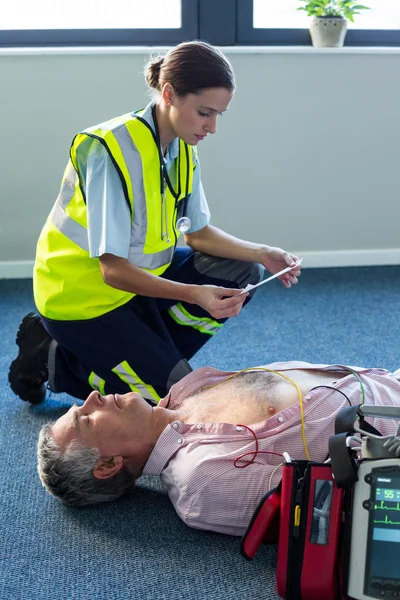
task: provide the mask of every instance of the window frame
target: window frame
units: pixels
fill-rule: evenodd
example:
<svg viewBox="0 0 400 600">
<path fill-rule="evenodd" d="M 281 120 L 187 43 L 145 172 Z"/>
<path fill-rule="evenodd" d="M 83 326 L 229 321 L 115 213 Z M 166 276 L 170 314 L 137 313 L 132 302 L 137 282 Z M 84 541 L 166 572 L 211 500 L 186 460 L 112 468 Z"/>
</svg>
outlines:
<svg viewBox="0 0 400 600">
<path fill-rule="evenodd" d="M 253 28 L 253 0 L 182 0 L 182 27 L 174 29 L 122 29 L 12 30 L 0 31 L 0 47 L 31 47 L 84 46 L 88 47 L 103 46 L 139 46 L 174 45 L 185 40 L 202 39 L 216 45 L 225 46 L 311 46 L 311 37 L 308 29 Z M 360 30 L 348 30 L 345 41 L 345 46 L 400 46 L 400 29 L 392 30 Z"/>
<path fill-rule="evenodd" d="M 198 35 L 198 6 L 199 0 L 182 0 L 182 27 L 172 29 L 151 28 L 111 29 L 66 29 L 44 30 L 0 30 L 0 47 L 7 47 L 68 46 L 112 46 L 155 45 L 174 45 L 186 39 L 195 39 Z"/>
</svg>

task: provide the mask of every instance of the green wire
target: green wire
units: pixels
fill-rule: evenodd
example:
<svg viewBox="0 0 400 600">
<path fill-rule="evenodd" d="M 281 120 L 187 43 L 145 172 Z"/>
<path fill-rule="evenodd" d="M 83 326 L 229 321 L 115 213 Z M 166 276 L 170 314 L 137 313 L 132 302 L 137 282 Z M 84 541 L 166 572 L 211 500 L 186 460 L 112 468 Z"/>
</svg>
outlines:
<svg viewBox="0 0 400 600">
<path fill-rule="evenodd" d="M 365 400 L 365 392 L 363 384 L 359 375 L 355 372 L 350 369 L 346 369 L 346 370 L 354 375 L 357 379 L 359 381 L 362 393 L 362 402 L 360 403 L 364 404 Z"/>
</svg>

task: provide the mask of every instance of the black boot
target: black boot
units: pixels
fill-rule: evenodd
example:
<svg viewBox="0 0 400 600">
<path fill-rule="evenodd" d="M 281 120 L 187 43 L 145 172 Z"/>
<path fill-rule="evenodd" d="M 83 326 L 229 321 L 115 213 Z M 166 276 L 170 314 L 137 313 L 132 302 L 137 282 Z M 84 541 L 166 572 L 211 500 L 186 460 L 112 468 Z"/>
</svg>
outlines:
<svg viewBox="0 0 400 600">
<path fill-rule="evenodd" d="M 39 316 L 33 313 L 29 313 L 23 319 L 19 327 L 16 338 L 16 342 L 19 347 L 19 352 L 17 357 L 11 364 L 8 377 L 11 388 L 15 394 L 19 396 L 22 400 L 27 401 L 33 404 L 38 404 L 44 400 L 46 395 L 46 388 L 45 383 L 48 379 L 48 352 L 52 339 L 46 331 Z"/>
</svg>

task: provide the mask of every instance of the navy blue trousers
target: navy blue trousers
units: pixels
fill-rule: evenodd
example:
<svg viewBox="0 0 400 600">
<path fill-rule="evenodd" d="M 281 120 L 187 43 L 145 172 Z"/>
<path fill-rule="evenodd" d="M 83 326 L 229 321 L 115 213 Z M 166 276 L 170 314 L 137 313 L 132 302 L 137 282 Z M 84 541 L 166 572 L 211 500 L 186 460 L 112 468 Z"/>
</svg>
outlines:
<svg viewBox="0 0 400 600">
<path fill-rule="evenodd" d="M 82 321 L 55 321 L 42 317 L 43 324 L 48 332 L 58 343 L 49 360 L 49 379 L 50 389 L 55 392 L 65 392 L 77 398 L 85 399 L 94 388 L 103 393 L 125 393 L 129 391 L 137 391 L 151 403 L 157 403 L 160 397 L 165 396 L 171 386 L 192 370 L 188 361 L 215 333 L 227 319 L 214 320 L 207 312 L 197 305 L 181 303 L 174 300 L 156 299 L 137 295 L 126 304 L 100 317 Z M 233 288 L 245 287 L 249 283 L 261 281 L 263 270 L 258 264 L 212 257 L 185 248 L 177 248 L 171 266 L 163 273 L 164 278 L 184 283 L 209 284 Z M 251 293 L 245 303 L 251 299 Z"/>
</svg>

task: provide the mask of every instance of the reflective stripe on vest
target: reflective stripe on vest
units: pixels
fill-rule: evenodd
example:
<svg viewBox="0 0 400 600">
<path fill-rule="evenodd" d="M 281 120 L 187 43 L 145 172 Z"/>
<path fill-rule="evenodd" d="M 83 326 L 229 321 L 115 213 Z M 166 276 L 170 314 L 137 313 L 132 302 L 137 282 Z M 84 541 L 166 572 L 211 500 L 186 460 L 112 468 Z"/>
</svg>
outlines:
<svg viewBox="0 0 400 600">
<path fill-rule="evenodd" d="M 91 372 L 89 376 L 88 381 L 91 387 L 96 390 L 100 392 L 103 395 L 105 395 L 105 380 L 96 375 L 94 372 Z"/>
<path fill-rule="evenodd" d="M 173 319 L 179 324 L 185 326 L 190 326 L 199 331 L 211 335 L 215 335 L 224 324 L 210 318 L 202 317 L 198 317 L 190 314 L 181 303 L 179 303 L 169 308 L 168 312 Z"/>
<path fill-rule="evenodd" d="M 151 400 L 158 404 L 160 400 L 160 397 L 157 393 L 152 386 L 145 384 L 130 366 L 127 361 L 124 361 L 118 365 L 111 370 L 116 373 L 119 378 L 127 384 L 132 391 L 140 394 L 143 398 L 147 400 Z"/>
<path fill-rule="evenodd" d="M 89 136 L 104 142 L 104 146 L 109 153 L 110 157 L 114 158 L 114 153 L 119 156 L 120 169 L 118 171 L 122 182 L 127 182 L 127 185 L 123 185 L 127 202 L 130 207 L 134 199 L 134 212 L 135 218 L 132 224 L 132 233 L 131 237 L 134 243 L 129 249 L 128 260 L 140 268 L 155 270 L 172 261 L 175 247 L 173 235 L 168 247 L 156 252 L 149 254 L 146 245 L 148 227 L 148 208 L 143 181 L 143 164 L 141 154 L 130 133 L 138 121 L 134 119 L 135 124 L 129 123 L 129 131 L 127 125 L 116 120 L 118 127 L 114 130 L 104 128 L 102 132 L 105 136 L 104 140 L 99 134 L 100 130 L 93 128 L 86 130 Z M 60 228 L 53 219 L 53 222 L 61 232 L 74 241 L 76 240 L 70 237 L 69 232 L 75 229 L 75 220 L 72 224 L 68 223 L 68 215 L 64 215 Z M 175 211 L 175 201 L 169 192 L 170 217 Z M 129 156 L 134 151 L 138 160 L 125 161 L 124 156 Z M 192 161 L 189 160 L 189 165 L 185 162 L 183 170 L 189 169 L 193 170 Z M 180 141 L 182 159 L 185 154 L 184 143 Z M 87 250 L 88 246 L 87 240 L 84 245 L 78 244 L 82 249 Z M 176 230 L 173 223 L 169 225 L 172 231 Z M 181 187 L 186 194 L 186 186 L 181 183 Z M 161 202 L 159 192 L 155 202 Z M 153 247 L 155 243 L 151 241 L 147 246 Z M 80 240 L 81 236 L 76 232 L 76 239 Z M 160 220 L 160 237 L 161 235 L 161 218 Z M 117 160 L 113 160 L 114 166 Z"/>
<path fill-rule="evenodd" d="M 91 149 L 92 139 L 98 140 L 106 149 L 118 173 L 122 187 L 121 202 L 127 202 L 132 216 L 131 227 L 131 244 L 128 254 L 128 262 L 159 276 L 167 269 L 172 260 L 179 233 L 176 228 L 176 216 L 180 202 L 191 193 L 193 180 L 193 151 L 181 139 L 179 157 L 171 166 L 171 180 L 175 179 L 175 188 L 180 187 L 181 193 L 177 201 L 167 187 L 165 196 L 170 239 L 163 238 L 163 216 L 160 189 L 160 169 L 158 151 L 151 130 L 132 114 L 128 114 L 84 131 L 76 135 L 70 149 L 70 160 L 65 171 L 60 193 L 39 238 L 34 271 L 34 296 L 39 312 L 48 318 L 58 320 L 83 320 L 103 315 L 128 302 L 135 294 L 116 289 L 104 283 L 98 258 L 90 258 L 87 231 L 86 199 L 79 169 L 80 160 L 85 161 Z"/>
<path fill-rule="evenodd" d="M 50 214 L 50 219 L 55 227 L 68 238 L 83 250 L 89 251 L 87 234 L 87 230 L 77 222 L 70 218 L 66 212 L 59 203 L 56 203 L 53 208 Z M 128 261 L 148 270 L 155 270 L 160 266 L 171 262 L 174 252 L 174 247 L 170 247 L 158 253 L 150 255 L 141 254 L 144 248 L 134 248 L 130 248 Z"/>
<path fill-rule="evenodd" d="M 77 222 L 70 218 L 63 207 L 58 203 L 56 203 L 51 212 L 49 218 L 57 229 L 82 249 L 88 252 L 89 250 L 88 243 L 87 230 Z"/>
</svg>

